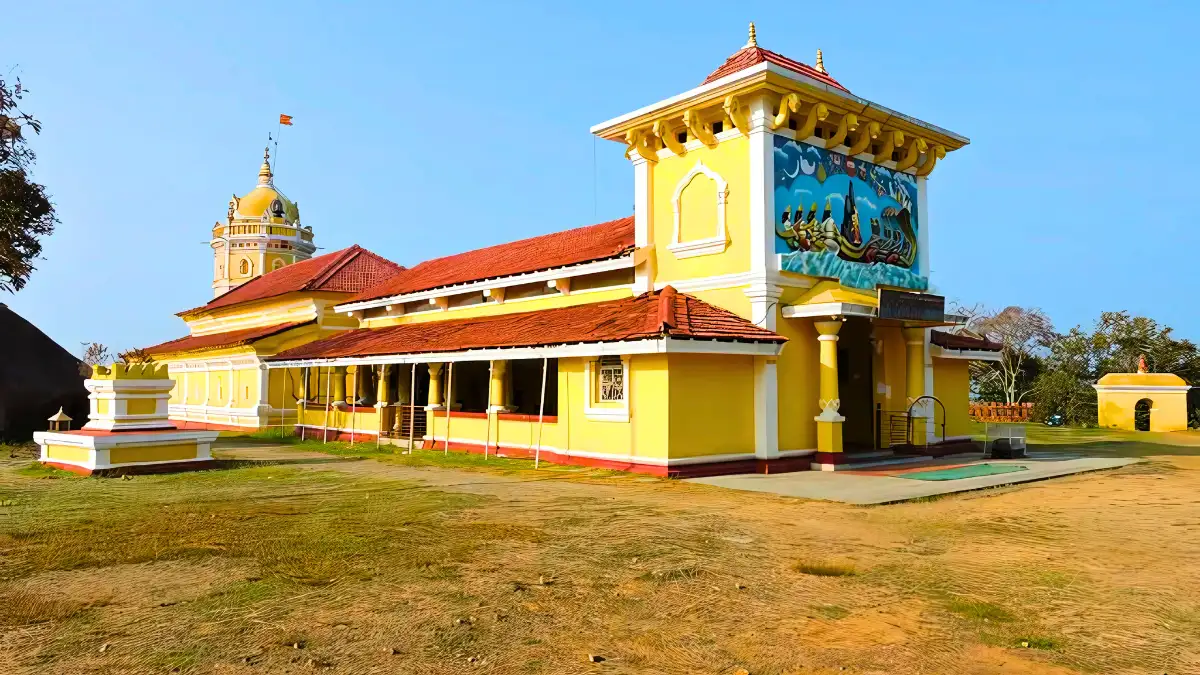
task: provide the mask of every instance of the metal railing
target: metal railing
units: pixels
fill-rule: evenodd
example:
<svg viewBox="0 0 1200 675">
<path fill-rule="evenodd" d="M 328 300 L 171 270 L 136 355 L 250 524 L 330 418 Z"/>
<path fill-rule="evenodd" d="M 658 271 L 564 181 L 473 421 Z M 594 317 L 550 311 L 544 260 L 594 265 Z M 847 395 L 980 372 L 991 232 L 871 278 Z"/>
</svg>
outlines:
<svg viewBox="0 0 1200 675">
<path fill-rule="evenodd" d="M 945 442 L 946 410 L 943 402 L 935 396 L 929 395 L 924 395 L 914 400 L 908 407 L 907 412 L 908 419 L 906 436 L 908 445 L 915 445 L 912 441 L 912 431 L 914 426 L 913 421 L 914 421 L 912 411 L 922 401 L 927 399 L 935 402 L 942 408 L 941 437 L 941 442 Z M 928 445 L 928 440 L 922 445 Z M 934 418 L 936 421 L 936 414 Z"/>
</svg>

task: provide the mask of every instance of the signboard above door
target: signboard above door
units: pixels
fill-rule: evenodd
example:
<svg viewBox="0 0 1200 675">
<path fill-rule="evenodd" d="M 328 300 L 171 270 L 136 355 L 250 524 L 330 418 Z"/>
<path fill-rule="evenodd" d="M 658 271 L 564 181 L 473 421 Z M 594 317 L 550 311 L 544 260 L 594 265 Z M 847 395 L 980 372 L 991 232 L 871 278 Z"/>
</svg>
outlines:
<svg viewBox="0 0 1200 675">
<path fill-rule="evenodd" d="M 906 321 L 931 322 L 941 323 L 945 322 L 945 296 L 907 292 L 888 289 L 879 289 L 878 294 L 879 303 L 878 318 Z"/>
</svg>

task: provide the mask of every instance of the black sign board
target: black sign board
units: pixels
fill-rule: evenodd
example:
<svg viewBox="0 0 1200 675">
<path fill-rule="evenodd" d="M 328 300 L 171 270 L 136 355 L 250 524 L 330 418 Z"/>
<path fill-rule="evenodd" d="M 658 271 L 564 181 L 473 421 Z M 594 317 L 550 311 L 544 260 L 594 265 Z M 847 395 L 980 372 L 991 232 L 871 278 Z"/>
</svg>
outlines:
<svg viewBox="0 0 1200 675">
<path fill-rule="evenodd" d="M 939 295 L 915 293 L 886 289 L 878 289 L 879 305 L 878 318 L 908 321 L 935 322 L 941 323 L 945 321 L 945 298 Z"/>
</svg>

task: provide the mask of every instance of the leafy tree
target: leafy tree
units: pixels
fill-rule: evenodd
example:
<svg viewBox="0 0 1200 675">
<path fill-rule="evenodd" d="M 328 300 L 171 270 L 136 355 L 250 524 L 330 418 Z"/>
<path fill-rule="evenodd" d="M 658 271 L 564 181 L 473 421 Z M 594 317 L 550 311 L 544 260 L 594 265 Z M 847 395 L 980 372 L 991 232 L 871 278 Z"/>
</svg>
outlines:
<svg viewBox="0 0 1200 675">
<path fill-rule="evenodd" d="M 1044 419 L 1055 414 L 1062 415 L 1066 424 L 1074 426 L 1088 426 L 1096 424 L 1097 404 L 1095 391 L 1091 386 L 1094 374 L 1092 336 L 1075 326 L 1068 333 L 1056 336 L 1050 342 L 1049 353 L 1043 361 L 1043 368 L 1033 381 L 1031 397 L 1035 405 L 1035 418 Z"/>
<path fill-rule="evenodd" d="M 35 155 L 26 142 L 27 132 L 40 133 L 41 125 L 35 118 L 20 109 L 19 103 L 26 91 L 19 80 L 10 85 L 0 77 L 0 290 L 15 292 L 23 288 L 34 269 L 32 262 L 40 256 L 42 250 L 40 238 L 51 234 L 57 222 L 53 206 L 46 194 L 44 186 L 32 181 L 28 173 L 35 161 Z"/>
</svg>

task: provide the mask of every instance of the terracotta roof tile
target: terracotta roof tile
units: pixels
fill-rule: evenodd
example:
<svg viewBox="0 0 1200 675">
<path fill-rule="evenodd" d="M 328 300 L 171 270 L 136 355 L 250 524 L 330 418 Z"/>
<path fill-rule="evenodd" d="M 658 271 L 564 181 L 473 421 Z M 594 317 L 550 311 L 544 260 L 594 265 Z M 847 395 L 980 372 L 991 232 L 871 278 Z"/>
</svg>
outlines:
<svg viewBox="0 0 1200 675">
<path fill-rule="evenodd" d="M 314 321 L 302 321 L 202 335 L 187 336 L 159 344 L 145 349 L 148 354 L 156 354 L 193 351 L 238 346 L 252 343 L 257 340 L 272 336 L 297 327 L 314 323 Z"/>
<path fill-rule="evenodd" d="M 355 302 L 416 292 L 510 275 L 534 272 L 620 256 L 634 247 L 634 220 L 630 217 L 488 247 L 423 262 L 365 290 L 347 302 Z"/>
<path fill-rule="evenodd" d="M 314 291 L 356 293 L 404 270 L 403 267 L 359 246 L 354 246 L 290 265 L 255 278 L 215 298 L 204 306 L 184 311 L 179 315 L 231 306 L 236 304 L 275 297 L 291 292 Z"/>
<path fill-rule="evenodd" d="M 993 342 L 987 339 L 959 333 L 951 333 L 935 330 L 931 331 L 930 340 L 931 344 L 937 345 L 946 349 L 992 351 L 1001 351 L 1003 347 L 1002 343 Z"/>
<path fill-rule="evenodd" d="M 745 47 L 732 55 L 717 69 L 708 76 L 702 84 L 706 84 L 763 62 L 770 62 L 787 69 L 850 93 L 847 89 L 828 74 L 817 70 L 811 66 L 759 47 Z"/>
<path fill-rule="evenodd" d="M 478 318 L 412 323 L 380 328 L 349 331 L 288 350 L 271 358 L 278 360 L 288 360 L 451 352 L 476 349 L 530 347 L 652 339 L 666 337 L 741 342 L 785 342 L 786 338 L 756 325 L 732 313 L 666 287 L 661 291 L 618 300 L 538 311 Z"/>
</svg>

